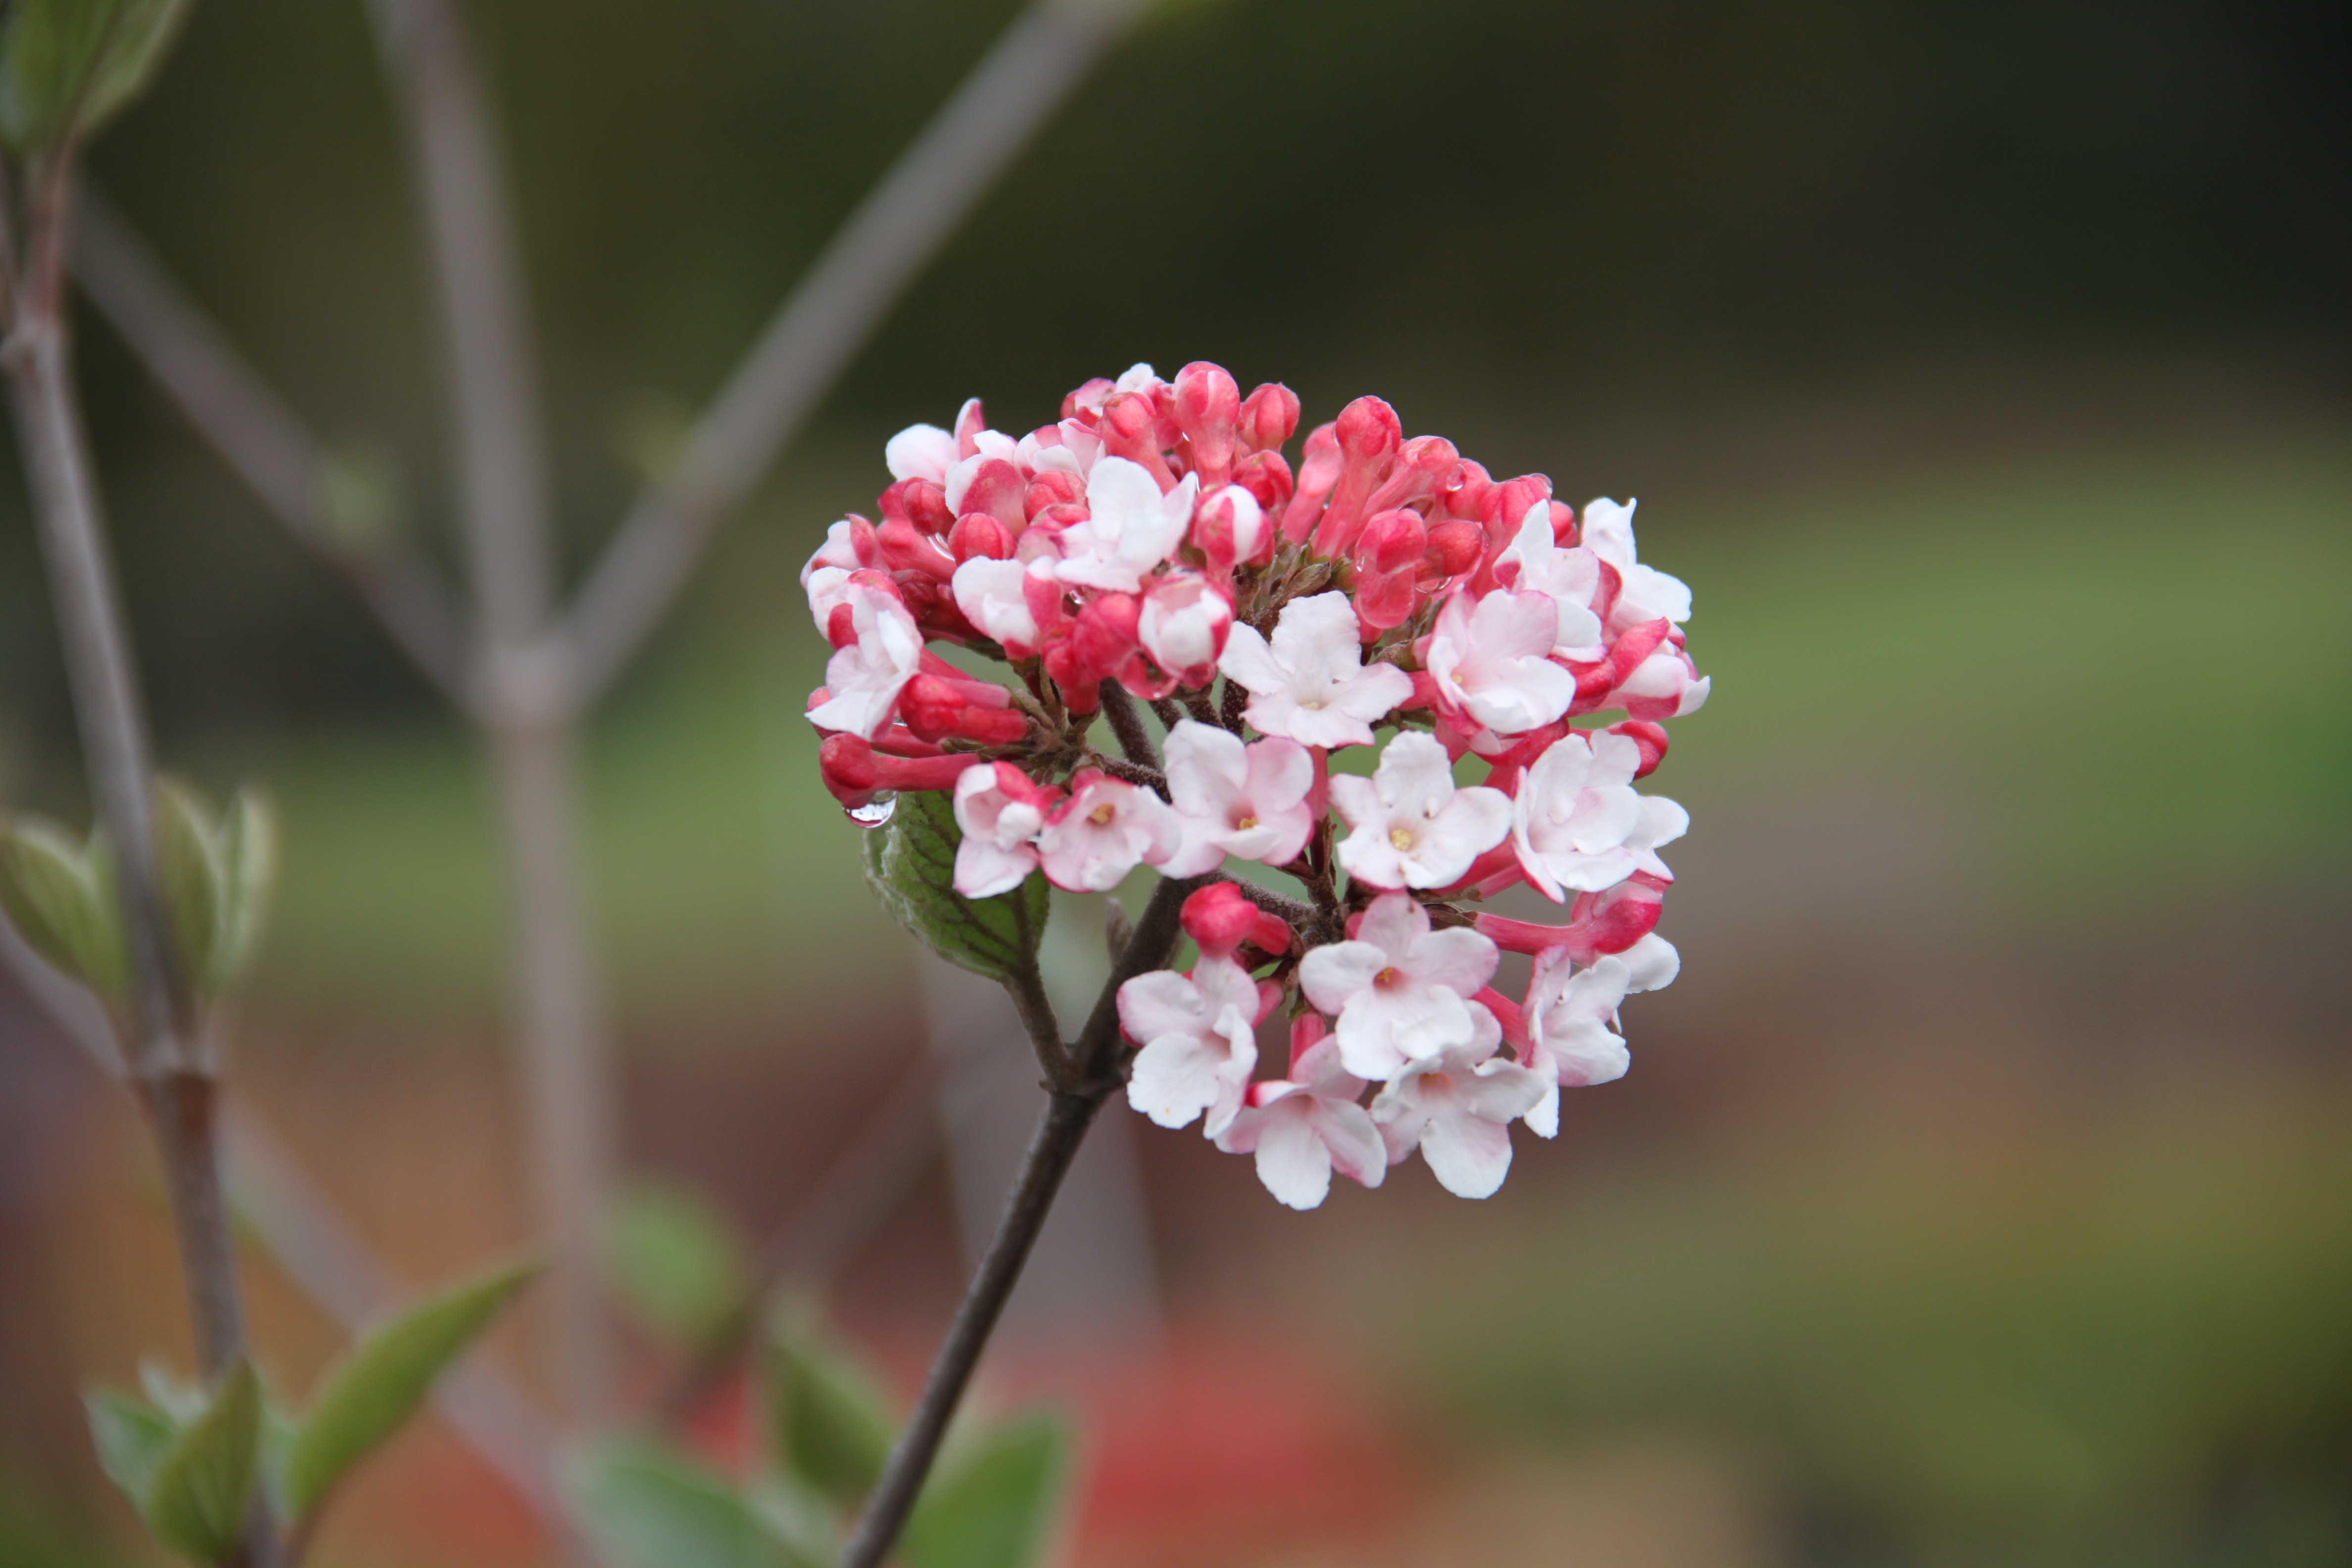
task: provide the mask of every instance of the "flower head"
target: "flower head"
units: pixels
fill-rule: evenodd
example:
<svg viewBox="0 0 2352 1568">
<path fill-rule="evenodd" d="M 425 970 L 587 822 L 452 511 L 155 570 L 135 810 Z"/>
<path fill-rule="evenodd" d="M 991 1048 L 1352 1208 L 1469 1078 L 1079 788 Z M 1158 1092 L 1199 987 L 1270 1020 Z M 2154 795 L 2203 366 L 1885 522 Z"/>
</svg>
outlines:
<svg viewBox="0 0 2352 1568">
<path fill-rule="evenodd" d="M 1194 361 L 1167 379 L 1145 363 L 1072 390 L 1050 424 L 999 432 L 971 398 L 947 426 L 912 425 L 889 439 L 874 516 L 835 520 L 798 574 L 811 616 L 833 654 L 809 702 L 823 784 L 860 824 L 939 823 L 935 810 L 893 816 L 887 796 L 950 790 L 957 831 L 951 896 L 996 898 L 1037 874 L 1062 889 L 1103 892 L 1146 865 L 1183 884 L 1178 924 L 1201 954 L 1193 968 L 1132 974 L 1115 996 L 1132 1056 L 1129 1102 L 1161 1125 L 1202 1123 L 1221 1150 L 1253 1155 L 1268 1191 L 1294 1209 L 1318 1206 L 1336 1171 L 1370 1187 L 1417 1148 L 1450 1191 L 1485 1196 L 1508 1169 L 1510 1120 L 1555 1134 L 1560 1089 L 1605 1081 L 1623 1071 L 1622 1000 L 1673 980 L 1681 957 L 1655 929 L 1672 876 L 1657 852 L 1687 826 L 1681 806 L 1633 787 L 1667 756 L 1666 722 L 1698 710 L 1712 689 L 1688 647 L 1689 590 L 1635 554 L 1632 505 L 1596 500 L 1578 517 L 1540 473 L 1498 479 L 1441 436 L 1409 436 L 1396 407 L 1368 395 L 1305 427 L 1297 395 Z M 1541 925 L 1478 907 L 1522 879 L 1567 908 L 1564 921 Z M 1291 1015 L 1291 1066 L 1256 1084 L 1255 1028 L 1278 1006 Z M 1536 958 L 1523 1002 L 1493 988 L 1501 951 Z M 1386 742 L 1368 773 L 1329 767 L 1334 750 Z M 1165 904 L 1128 940 L 1174 945 Z M 1627 716 L 1604 731 L 1571 729 L 1572 720 L 1618 709 Z M 1043 1066 L 1057 1083 L 1072 1068 L 1048 1048 Z"/>
</svg>

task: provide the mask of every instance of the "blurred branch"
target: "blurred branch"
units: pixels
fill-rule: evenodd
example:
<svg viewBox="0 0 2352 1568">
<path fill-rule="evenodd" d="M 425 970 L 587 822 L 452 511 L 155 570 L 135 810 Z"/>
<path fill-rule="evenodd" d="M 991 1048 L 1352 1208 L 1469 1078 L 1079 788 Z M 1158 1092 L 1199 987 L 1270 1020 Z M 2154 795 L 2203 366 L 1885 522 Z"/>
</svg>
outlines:
<svg viewBox="0 0 2352 1568">
<path fill-rule="evenodd" d="M 221 1132 L 231 1192 L 237 1211 L 290 1280 L 349 1332 L 408 1294 L 297 1164 L 253 1117 L 225 1106 Z M 450 1425 L 532 1506 L 551 1520 L 560 1515 L 550 1476 L 554 1440 L 530 1402 L 494 1364 L 476 1360 L 461 1363 L 436 1384 L 435 1400 Z M 0 961 L 61 1035 L 110 1080 L 121 1081 L 125 1070 L 112 1028 L 95 996 L 42 960 L 6 921 L 0 919 Z"/>
<path fill-rule="evenodd" d="M 70 266 L 87 294 L 189 420 L 299 543 L 348 579 L 404 653 L 453 700 L 466 707 L 464 629 L 450 591 L 426 563 L 409 556 L 362 548 L 337 536 L 324 505 L 327 452 L 172 278 L 130 224 L 99 192 L 85 183 Z"/>
<path fill-rule="evenodd" d="M 559 635 L 567 651 L 572 700 L 584 705 L 612 680 L 681 589 L 722 514 L 743 500 L 901 292 L 1087 71 L 1144 9 L 1144 0 L 1038 0 L 1016 20 L 832 239 L 691 433 L 673 469 L 638 498 L 577 599 Z"/>
<path fill-rule="evenodd" d="M 24 270 L 10 279 L 6 345 L 0 355 L 51 591 L 75 716 L 99 818 L 111 845 L 122 942 L 128 960 L 128 1076 L 146 1112 L 161 1159 L 202 1370 L 208 1379 L 224 1376 L 248 1356 L 243 1305 L 219 1169 L 216 1076 L 187 958 L 178 951 L 160 886 L 153 818 L 154 784 L 144 710 L 69 355 L 64 277 L 73 188 L 71 147 L 68 142 L 31 158 Z M 243 1568 L 278 1568 L 280 1542 L 267 1503 L 256 1502 L 241 1549 L 229 1559 Z"/>
<path fill-rule="evenodd" d="M 554 592 L 541 421 L 533 385 L 526 305 L 501 156 L 490 115 L 452 0 L 368 0 L 381 55 L 397 103 L 432 256 L 455 424 L 480 668 L 472 686 L 496 777 L 513 930 L 510 979 L 518 1016 L 534 1203 L 549 1247 L 549 1373 L 570 1417 L 595 1419 L 609 1401 L 609 1369 L 597 1244 L 610 1182 L 614 1114 L 598 977 L 579 883 L 572 681 L 544 643 Z"/>
</svg>

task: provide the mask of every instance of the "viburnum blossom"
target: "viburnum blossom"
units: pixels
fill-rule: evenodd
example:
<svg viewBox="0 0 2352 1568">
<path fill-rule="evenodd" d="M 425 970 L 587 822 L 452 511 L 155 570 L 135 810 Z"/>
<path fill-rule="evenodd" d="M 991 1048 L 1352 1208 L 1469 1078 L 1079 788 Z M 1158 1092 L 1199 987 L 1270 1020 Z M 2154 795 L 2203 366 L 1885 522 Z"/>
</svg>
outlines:
<svg viewBox="0 0 2352 1568">
<path fill-rule="evenodd" d="M 1306 998 L 1323 1013 L 1337 1016 L 1339 1050 L 1349 1069 L 1373 1079 L 1385 1079 L 1409 1062 L 1467 1042 L 1475 1033 L 1471 999 L 1494 973 L 1499 956 L 1496 942 L 1470 928 L 1433 931 L 1427 909 L 1402 893 L 1378 898 L 1358 922 L 1352 939 L 1313 948 L 1299 967 Z"/>
<path fill-rule="evenodd" d="M 832 657 L 809 708 L 826 788 L 870 826 L 907 791 L 949 791 L 959 831 L 951 884 L 967 900 L 1008 894 L 1036 876 L 1066 889 L 1105 892 L 1147 866 L 1188 892 L 1181 920 L 1199 959 L 1128 978 L 1117 994 L 1130 1104 L 1163 1126 L 1202 1124 L 1220 1150 L 1252 1154 L 1268 1191 L 1295 1209 L 1324 1203 L 1334 1170 L 1370 1188 L 1417 1149 L 1450 1192 L 1487 1196 L 1508 1171 L 1512 1121 L 1556 1135 L 1561 1092 L 1622 1076 L 1624 998 L 1672 982 L 1681 957 L 1654 929 L 1672 874 L 1657 852 L 1688 828 L 1681 806 L 1634 788 L 1667 754 L 1665 721 L 1698 710 L 1712 689 L 1688 652 L 1689 588 L 1638 558 L 1632 503 L 1561 504 L 1544 475 L 1496 479 L 1441 437 L 1409 437 L 1387 403 L 1360 397 L 1298 441 L 1299 399 L 1274 383 L 1247 394 L 1219 366 L 1194 363 L 1168 381 L 1144 364 L 1072 391 L 1052 420 L 1019 434 L 996 431 L 974 399 L 946 427 L 915 425 L 890 438 L 876 514 L 835 521 L 799 581 Z M 1487 906 L 1522 883 L 1566 910 L 1562 924 L 1517 920 Z M 1285 1075 L 1258 1079 L 1256 1029 L 1281 1012 L 1292 1047 Z M 1517 999 L 1495 989 L 1502 953 L 1532 955 L 1533 977 Z M 1378 748 L 1370 771 L 1331 758 L 1345 747 Z"/>
<path fill-rule="evenodd" d="M 1352 830 L 1337 850 L 1341 864 L 1353 879 L 1381 889 L 1444 887 L 1460 879 L 1480 854 L 1500 843 L 1510 829 L 1512 804 L 1501 792 L 1481 786 L 1457 790 L 1444 747 L 1426 732 L 1401 732 L 1385 749 L 1371 779 L 1339 774 L 1329 781 L 1333 805 Z"/>
<path fill-rule="evenodd" d="M 1363 665 L 1355 613 L 1345 594 L 1328 593 L 1283 605 L 1270 641 L 1246 622 L 1233 628 L 1220 668 L 1227 679 L 1252 695 L 1242 717 L 1260 731 L 1325 748 L 1373 743 L 1371 723 L 1411 700 L 1412 678 L 1391 664 Z"/>
<path fill-rule="evenodd" d="M 1214 1138 L 1218 1147 L 1227 1152 L 1254 1152 L 1260 1180 L 1279 1201 L 1297 1210 L 1317 1207 L 1326 1199 L 1334 1170 L 1370 1188 L 1381 1184 L 1389 1162 L 1381 1131 L 1360 1101 L 1368 1084 L 1345 1068 L 1335 1039 L 1320 1035 L 1320 1019 L 1311 1013 L 1299 1018 L 1301 1037 L 1286 1079 L 1259 1080 L 1249 1088 L 1247 1103 Z"/>
<path fill-rule="evenodd" d="M 1402 1163 L 1418 1149 L 1443 1186 L 1461 1197 L 1487 1197 L 1500 1187 L 1512 1160 L 1507 1124 L 1536 1109 L 1545 1091 L 1545 1079 L 1529 1067 L 1495 1057 L 1503 1037 L 1498 1021 L 1485 1007 L 1474 1007 L 1475 1032 L 1469 1039 L 1410 1062 L 1393 1075 L 1373 1101 L 1370 1111 L 1381 1131 L 1391 1164 Z"/>
<path fill-rule="evenodd" d="M 1118 1002 L 1123 1029 L 1139 1047 L 1127 1085 L 1131 1106 L 1162 1127 L 1181 1128 L 1206 1115 L 1205 1133 L 1213 1139 L 1225 1131 L 1242 1105 L 1257 1057 L 1255 1034 L 1262 997 L 1252 977 L 1230 958 L 1205 957 L 1189 976 L 1164 970 L 1135 978 L 1121 988 Z"/>
</svg>

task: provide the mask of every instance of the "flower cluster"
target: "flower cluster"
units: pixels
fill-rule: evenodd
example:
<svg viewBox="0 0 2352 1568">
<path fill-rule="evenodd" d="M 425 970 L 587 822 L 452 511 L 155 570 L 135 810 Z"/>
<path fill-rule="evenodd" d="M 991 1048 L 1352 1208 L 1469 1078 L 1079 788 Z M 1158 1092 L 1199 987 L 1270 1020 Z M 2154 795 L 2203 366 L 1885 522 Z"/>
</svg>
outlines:
<svg viewBox="0 0 2352 1568">
<path fill-rule="evenodd" d="M 1685 648 L 1689 590 L 1636 558 L 1632 505 L 1595 500 L 1579 516 L 1539 474 L 1497 480 L 1439 437 L 1407 438 L 1386 402 L 1360 397 L 1307 437 L 1297 468 L 1284 456 L 1300 405 L 1279 384 L 1243 395 L 1224 369 L 1195 363 L 1167 382 L 1144 364 L 1072 392 L 1058 421 L 1016 438 L 989 428 L 975 399 L 948 429 L 917 425 L 889 441 L 879 518 L 840 521 L 801 574 L 814 620 L 835 649 L 811 703 L 826 787 L 862 821 L 878 820 L 896 791 L 951 790 L 960 829 L 954 889 L 971 899 L 1009 891 L 1036 871 L 1065 889 L 1108 890 L 1140 864 L 1202 884 L 1182 910 L 1198 963 L 1130 979 L 1118 994 L 1134 1108 L 1171 1129 L 1200 1121 L 1221 1150 L 1254 1153 L 1264 1184 L 1294 1208 L 1320 1204 L 1334 1170 L 1369 1186 L 1418 1150 L 1444 1186 L 1472 1198 L 1496 1191 L 1510 1164 L 1509 1122 L 1555 1136 L 1560 1089 L 1615 1079 L 1628 1065 L 1617 1017 L 1624 996 L 1671 982 L 1678 956 L 1654 931 L 1670 873 L 1657 852 L 1688 825 L 1681 807 L 1633 787 L 1667 752 L 1664 720 L 1696 710 L 1709 691 Z M 1515 921 L 1470 907 L 1523 882 L 1567 910 L 1559 926 Z M 1286 1010 L 1291 1057 L 1285 1077 L 1256 1079 L 1258 1026 Z M 1491 984 L 1503 951 L 1534 955 L 1532 981 L 1516 1003 Z M 939 643 L 1011 666 L 1013 682 L 984 680 L 931 649 Z M 1228 858 L 1286 872 L 1297 894 L 1224 876 Z M 1333 771 L 1334 752 L 1378 747 L 1375 766 Z M 1456 784 L 1471 758 L 1486 769 L 1479 784 Z"/>
</svg>

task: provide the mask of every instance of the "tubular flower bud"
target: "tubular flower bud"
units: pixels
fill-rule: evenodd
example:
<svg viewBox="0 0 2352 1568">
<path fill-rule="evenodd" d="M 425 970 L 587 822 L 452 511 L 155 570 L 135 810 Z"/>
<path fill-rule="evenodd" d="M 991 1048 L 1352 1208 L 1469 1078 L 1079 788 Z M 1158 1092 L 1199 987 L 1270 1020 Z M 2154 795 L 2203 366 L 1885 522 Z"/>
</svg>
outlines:
<svg viewBox="0 0 2352 1568">
<path fill-rule="evenodd" d="M 1252 452 L 1275 451 L 1286 445 L 1297 428 L 1301 405 L 1296 394 L 1281 384 L 1269 383 L 1256 387 L 1240 407 L 1238 433 L 1243 445 Z"/>
<path fill-rule="evenodd" d="M 1225 484 L 1235 455 L 1240 399 L 1236 382 L 1223 367 L 1198 361 L 1180 370 L 1175 381 L 1173 402 L 1175 419 L 1188 445 L 1191 472 L 1199 476 L 1204 488 Z"/>
<path fill-rule="evenodd" d="M 1143 867 L 1202 885 L 1182 907 L 1199 964 L 1133 976 L 1118 992 L 1132 1106 L 1166 1127 L 1199 1124 L 1222 1151 L 1251 1154 L 1269 1192 L 1297 1209 L 1320 1205 L 1337 1171 L 1369 1187 L 1418 1152 L 1442 1186 L 1466 1197 L 1492 1193 L 1510 1166 L 1512 1121 L 1554 1136 L 1563 1090 L 1611 1082 L 1631 1061 L 1621 1018 L 1625 999 L 1672 982 L 1681 958 L 1656 929 L 1672 873 L 1659 855 L 1688 825 L 1680 805 L 1633 788 L 1668 755 L 1667 721 L 1698 710 L 1711 689 L 1688 645 L 1689 588 L 1638 556 L 1632 504 L 1599 500 L 1573 512 L 1538 473 L 1500 480 L 1439 436 L 1405 438 L 1394 408 L 1360 397 L 1306 435 L 1294 468 L 1281 449 L 1300 430 L 1299 399 L 1275 382 L 1248 395 L 1222 366 L 1194 362 L 1166 381 L 1146 363 L 1074 390 L 1056 420 L 1016 437 L 991 428 L 977 399 L 944 426 L 911 425 L 887 442 L 877 518 L 835 521 L 798 575 L 814 623 L 832 647 L 824 684 L 809 697 L 824 786 L 866 826 L 896 819 L 878 806 L 893 793 L 950 790 L 960 837 L 950 882 L 967 900 L 1006 895 L 1034 875 L 1066 889 L 1104 891 Z M 1512 921 L 1476 907 L 1523 880 L 1566 909 L 1560 924 Z M 1283 1075 L 1257 1079 L 1256 1026 L 1284 1008 L 1292 1047 Z M 1309 902 L 1236 886 L 1231 862 L 1289 868 Z M 980 678 L 929 648 L 940 642 L 1012 664 L 1003 679 Z M 1502 952 L 1535 958 L 1527 989 L 1496 985 Z M 1329 759 L 1349 745 L 1377 749 L 1360 768 Z M 1118 694 L 1159 703 L 1157 724 Z"/>
</svg>

